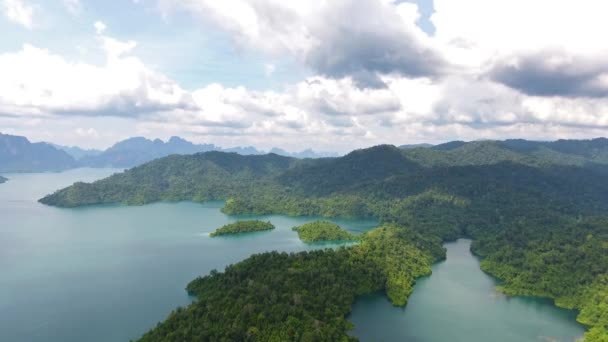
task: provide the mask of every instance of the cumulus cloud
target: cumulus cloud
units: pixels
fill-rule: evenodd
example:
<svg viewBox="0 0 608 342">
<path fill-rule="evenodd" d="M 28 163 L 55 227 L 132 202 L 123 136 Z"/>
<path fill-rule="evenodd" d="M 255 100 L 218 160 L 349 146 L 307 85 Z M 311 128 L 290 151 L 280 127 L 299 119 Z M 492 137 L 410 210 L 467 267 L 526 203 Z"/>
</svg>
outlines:
<svg viewBox="0 0 608 342">
<path fill-rule="evenodd" d="M 517 137 L 538 139 L 603 136 L 608 124 L 608 44 L 603 35 L 608 26 L 603 14 L 608 12 L 608 3 L 592 0 L 533 1 L 463 0 L 434 0 L 435 11 L 431 19 L 437 32 L 430 37 L 416 25 L 419 15 L 417 7 L 405 1 L 382 0 L 281 1 L 276 0 L 157 0 L 164 14 L 185 10 L 229 34 L 239 47 L 263 52 L 270 59 L 259 65 L 268 79 L 276 77 L 275 66 L 287 60 L 301 63 L 309 72 L 306 78 L 272 90 L 253 90 L 243 86 L 205 85 L 193 90 L 185 90 L 174 80 L 146 64 L 133 53 L 138 43 L 111 37 L 103 21 L 94 24 L 103 61 L 100 65 L 74 62 L 41 48 L 26 44 L 21 51 L 0 55 L 0 121 L 15 123 L 20 118 L 47 120 L 51 117 L 87 118 L 70 130 L 77 133 L 79 127 L 95 127 L 89 120 L 129 120 L 140 134 L 155 136 L 186 135 L 229 146 L 252 144 L 262 147 L 277 145 L 287 148 L 332 146 L 343 151 L 379 143 L 438 142 L 454 139 L 500 138 Z"/>
<path fill-rule="evenodd" d="M 599 98 L 608 96 L 608 61 L 603 58 L 577 57 L 563 52 L 545 51 L 540 53 L 513 57 L 500 62 L 492 68 L 489 74 L 493 80 L 505 84 L 526 94 L 538 96 L 585 97 L 592 97 Z"/>
<path fill-rule="evenodd" d="M 434 5 L 436 11 L 431 18 L 436 28 L 435 42 L 442 46 L 442 52 L 451 62 L 468 68 L 468 72 L 488 76 L 492 79 L 528 95 L 554 97 L 584 97 L 599 98 L 608 95 L 606 77 L 608 53 L 608 45 L 602 35 L 608 28 L 608 23 L 603 16 L 608 10 L 608 3 L 594 0 L 538 0 L 534 1 L 516 0 L 509 1 L 467 0 L 459 1 L 435 0 Z"/>
<path fill-rule="evenodd" d="M 306 56 L 307 63 L 321 74 L 337 78 L 351 76 L 361 85 L 367 87 L 378 87 L 384 85 L 378 75 L 395 74 L 407 77 L 419 77 L 436 76 L 442 73 L 446 67 L 446 63 L 433 47 L 428 38 L 415 24 L 419 16 L 416 6 L 406 2 L 397 5 L 375 0 L 335 1 L 328 5 L 310 26 L 318 43 L 309 50 Z"/>
<path fill-rule="evenodd" d="M 34 6 L 30 4 L 23 0 L 3 0 L 3 7 L 5 16 L 10 20 L 25 27 L 29 29 L 33 28 L 34 22 L 33 24 Z"/>
<path fill-rule="evenodd" d="M 149 112 L 177 108 L 188 108 L 193 106 L 191 95 L 182 89 L 179 85 L 162 74 L 151 69 L 135 56 L 130 55 L 131 49 L 135 46 L 135 42 L 123 42 L 101 34 L 98 37 L 106 62 L 102 65 L 72 62 L 47 50 L 26 43 L 19 52 L 0 54 L 0 112 L 6 115 L 39 115 L 60 114 L 81 115 L 136 116 Z"/>
<path fill-rule="evenodd" d="M 208 21 L 213 22 L 232 34 L 236 42 L 242 46 L 276 54 L 287 53 L 296 58 L 320 74 L 334 78 L 351 77 L 363 87 L 384 87 L 379 75 L 396 74 L 412 77 L 437 76 L 443 72 L 447 64 L 428 37 L 415 23 L 420 18 L 416 5 L 410 3 L 373 0 L 289 1 L 232 0 L 219 2 L 210 0 L 186 1 L 160 0 L 160 6 L 166 14 L 177 8 L 193 11 Z"/>
<path fill-rule="evenodd" d="M 100 21 L 96 21 L 94 24 L 94 28 L 95 28 L 97 34 L 103 34 L 107 27 L 104 23 Z"/>
</svg>

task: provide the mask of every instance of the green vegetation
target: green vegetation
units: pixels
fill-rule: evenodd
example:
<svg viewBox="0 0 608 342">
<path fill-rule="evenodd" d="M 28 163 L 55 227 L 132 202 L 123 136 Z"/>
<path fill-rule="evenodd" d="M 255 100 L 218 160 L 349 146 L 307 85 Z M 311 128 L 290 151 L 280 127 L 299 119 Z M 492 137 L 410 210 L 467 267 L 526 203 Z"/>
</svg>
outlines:
<svg viewBox="0 0 608 342">
<path fill-rule="evenodd" d="M 586 341 L 608 341 L 608 218 L 577 218 L 553 216 L 548 216 L 514 222 L 495 234 L 485 234 L 474 243 L 473 250 L 484 258 L 481 264 L 481 269 L 505 281 L 500 288 L 505 293 L 511 295 L 525 295 L 552 298 L 558 306 L 580 310 L 578 321 L 592 328 L 586 335 Z"/>
<path fill-rule="evenodd" d="M 292 230 L 296 231 L 300 239 L 305 242 L 309 243 L 323 241 L 353 241 L 358 239 L 358 237 L 349 233 L 338 225 L 327 221 L 316 221 L 300 225 L 302 226 L 293 227 Z"/>
<path fill-rule="evenodd" d="M 274 252 L 255 255 L 237 264 L 227 267 L 223 273 L 212 271 L 210 275 L 191 281 L 186 290 L 197 299 L 189 307 L 176 309 L 167 319 L 142 337 L 140 342 L 159 341 L 246 341 L 344 341 L 356 340 L 346 334 L 353 326 L 345 319 L 357 295 L 384 290 L 395 305 L 405 305 L 416 278 L 430 274 L 430 267 L 433 262 L 446 256 L 439 239 L 426 239 L 412 230 L 389 225 L 381 227 L 363 235 L 361 244 L 348 248 L 330 249 L 292 254 Z"/>
<path fill-rule="evenodd" d="M 40 200 L 41 203 L 63 207 L 76 207 L 86 205 L 112 203 L 122 203 L 132 205 L 141 205 L 158 201 L 173 201 L 190 200 L 196 202 L 226 199 L 234 195 L 250 193 L 261 187 L 269 191 L 273 188 L 268 179 L 287 169 L 296 159 L 274 155 L 252 156 L 241 156 L 234 153 L 208 152 L 191 155 L 174 155 L 159 159 L 90 184 L 79 182 L 70 187 L 59 191 Z"/>
<path fill-rule="evenodd" d="M 355 151 L 343 157 L 312 160 L 295 160 L 274 155 L 249 156 L 215 153 L 167 157 L 91 184 L 79 183 L 41 199 L 43 203 L 67 207 L 99 203 L 120 202 L 130 204 L 141 204 L 162 200 L 227 200 L 223 210 L 227 214 L 282 214 L 376 218 L 393 228 L 373 239 L 374 233 L 364 235 L 360 244 L 342 253 L 362 253 L 382 268 L 384 290 L 394 303 L 400 305 L 406 302 L 414 278 L 425 274 L 426 259 L 420 256 L 432 246 L 461 237 L 473 238 L 472 250 L 483 258 L 482 269 L 503 280 L 502 291 L 511 295 L 533 295 L 554 299 L 557 305 L 579 310 L 578 320 L 590 327 L 586 337 L 587 342 L 608 341 L 608 217 L 608 139 L 585 141 L 530 142 L 517 140 L 466 143 L 456 142 L 437 146 L 401 150 L 393 146 L 381 146 Z M 398 239 L 414 245 L 415 249 L 385 249 L 384 244 L 375 244 L 391 235 L 405 234 Z M 267 332 L 270 313 L 264 312 L 251 327 Z M 291 278 L 278 278 L 276 297 L 290 287 Z M 421 264 L 413 268 L 403 268 L 399 261 L 404 255 L 408 260 L 421 259 Z M 373 283 L 358 276 L 351 276 L 366 285 Z M 351 259 L 344 256 L 341 262 L 347 269 Z M 340 322 L 330 330 L 342 334 Z M 201 318 L 187 309 L 183 315 Z M 171 325 L 163 325 L 164 332 L 169 335 Z M 349 296 L 339 307 L 352 302 Z M 325 336 L 338 336 L 323 329 Z M 339 257 L 327 251 L 323 256 Z M 433 240 L 429 246 L 420 243 Z M 343 315 L 349 308 L 338 310 Z M 307 319 L 297 316 L 300 323 Z"/>
<path fill-rule="evenodd" d="M 239 221 L 229 224 L 222 226 L 209 235 L 212 237 L 224 235 L 237 234 L 241 233 L 263 231 L 275 229 L 275 226 L 269 222 L 265 222 L 257 220 L 249 220 L 245 221 Z"/>
</svg>

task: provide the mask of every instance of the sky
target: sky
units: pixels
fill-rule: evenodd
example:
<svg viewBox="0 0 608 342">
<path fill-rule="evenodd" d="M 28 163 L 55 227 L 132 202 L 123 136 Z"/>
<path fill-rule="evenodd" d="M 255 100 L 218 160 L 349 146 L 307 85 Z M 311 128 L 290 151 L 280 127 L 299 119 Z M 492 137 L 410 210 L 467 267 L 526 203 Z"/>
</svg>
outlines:
<svg viewBox="0 0 608 342">
<path fill-rule="evenodd" d="M 453 140 L 524 138 L 533 140 L 582 139 L 608 135 L 608 19 L 608 2 L 593 0 L 399 0 L 61 0 L 0 0 L 0 133 L 24 135 L 32 140 L 102 149 L 131 136 L 166 139 L 176 135 L 198 143 L 211 143 L 225 147 L 252 145 L 265 150 L 276 146 L 292 151 L 307 149 L 338 152 L 385 143 L 393 144 L 438 143 Z"/>
</svg>

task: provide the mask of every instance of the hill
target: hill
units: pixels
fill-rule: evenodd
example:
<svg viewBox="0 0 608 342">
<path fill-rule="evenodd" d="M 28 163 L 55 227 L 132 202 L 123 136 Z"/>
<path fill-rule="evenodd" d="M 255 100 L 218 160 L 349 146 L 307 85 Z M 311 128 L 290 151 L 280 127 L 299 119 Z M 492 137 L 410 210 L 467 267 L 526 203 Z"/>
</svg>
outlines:
<svg viewBox="0 0 608 342">
<path fill-rule="evenodd" d="M 175 201 L 182 200 L 203 201 L 219 199 L 226 199 L 235 194 L 251 192 L 254 185 L 266 182 L 291 166 L 295 159 L 272 154 L 256 156 L 244 156 L 234 153 L 208 152 L 191 155 L 174 155 L 156 160 L 90 184 L 79 183 L 41 199 L 41 203 L 69 207 L 92 204 L 111 203 L 143 204 L 163 200 Z"/>
<path fill-rule="evenodd" d="M 100 154 L 87 156 L 83 157 L 79 162 L 80 166 L 95 167 L 105 167 L 128 168 L 143 164 L 152 160 L 175 154 L 192 154 L 200 152 L 209 151 L 217 149 L 216 145 L 208 144 L 197 145 L 177 137 L 172 137 L 166 143 L 159 139 L 151 140 L 141 137 L 134 137 L 118 142 Z"/>
<path fill-rule="evenodd" d="M 517 141 L 483 141 L 428 148 L 400 149 L 388 144 L 354 151 L 340 158 L 296 159 L 273 154 L 249 156 L 219 152 L 209 152 L 186 156 L 165 157 L 91 184 L 79 183 L 41 199 L 41 203 L 67 207 L 116 202 L 141 204 L 162 200 L 226 200 L 223 211 L 230 214 L 265 214 L 314 215 L 330 217 L 373 217 L 400 230 L 410 230 L 427 238 L 446 241 L 462 237 L 474 239 L 472 250 L 483 259 L 481 266 L 487 272 L 503 280 L 501 289 L 509 295 L 530 295 L 551 298 L 560 306 L 580 310 L 579 321 L 590 327 L 585 341 L 605 341 L 608 336 L 608 297 L 605 292 L 608 281 L 608 184 L 608 166 L 604 158 L 607 143 L 603 138 L 590 141 L 560 141 L 552 143 Z M 143 339 L 149 341 L 160 341 L 177 332 L 172 328 L 192 326 L 190 311 L 179 311 Z M 211 324 L 216 321 L 196 304 L 189 308 L 203 315 L 196 322 Z M 237 290 L 246 283 L 230 283 L 228 290 Z M 396 296 L 406 302 L 410 287 L 406 291 Z M 411 280 L 416 278 L 407 272 L 400 274 Z M 216 336 L 226 336 L 227 331 L 219 329 Z M 383 260 L 396 262 L 392 255 Z M 264 329 L 264 320 L 257 327 Z"/>
<path fill-rule="evenodd" d="M 75 146 L 65 146 L 54 144 L 48 143 L 50 144 L 56 148 L 64 151 L 74 158 L 77 161 L 85 157 L 89 157 L 96 156 L 102 153 L 103 151 L 95 149 L 85 149 Z"/>
<path fill-rule="evenodd" d="M 79 161 L 79 166 L 92 167 L 101 167 L 130 168 L 160 158 L 175 154 L 185 155 L 211 151 L 220 151 L 230 153 L 236 153 L 242 155 L 261 155 L 266 153 L 251 146 L 243 147 L 222 148 L 213 144 L 195 144 L 179 137 L 174 136 L 165 142 L 159 139 L 152 140 L 141 137 L 130 138 L 119 142 L 104 151 L 88 151 L 76 148 L 63 148 L 69 153 L 73 154 Z M 272 148 L 271 153 L 288 157 L 303 158 L 315 158 L 326 155 L 317 153 L 309 149 L 299 152 L 291 153 L 278 148 Z"/>
<path fill-rule="evenodd" d="M 46 143 L 31 143 L 26 137 L 2 134 L 0 132 L 0 172 L 31 172 L 60 171 L 72 168 L 76 166 L 76 161 L 68 154 Z"/>
</svg>

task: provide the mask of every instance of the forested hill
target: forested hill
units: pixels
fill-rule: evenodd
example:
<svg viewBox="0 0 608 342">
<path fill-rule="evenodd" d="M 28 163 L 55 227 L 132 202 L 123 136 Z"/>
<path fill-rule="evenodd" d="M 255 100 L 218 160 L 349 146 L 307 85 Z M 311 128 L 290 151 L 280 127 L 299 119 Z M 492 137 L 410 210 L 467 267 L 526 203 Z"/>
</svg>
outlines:
<svg viewBox="0 0 608 342">
<path fill-rule="evenodd" d="M 221 199 L 228 199 L 227 195 L 250 193 L 255 187 L 264 184 L 271 186 L 272 180 L 294 164 L 296 159 L 273 154 L 244 156 L 234 153 L 212 152 L 189 155 L 174 155 L 159 159 L 117 174 L 90 184 L 80 182 L 39 200 L 43 203 L 52 205 L 70 207 L 94 204 L 109 203 L 143 204 L 161 200 L 174 201 L 182 200 L 203 201 Z"/>
<path fill-rule="evenodd" d="M 583 204 L 588 209 L 600 210 L 608 207 L 608 183 L 604 181 L 608 166 L 602 163 L 600 148 L 586 153 L 576 150 L 576 154 L 553 151 L 528 149 L 524 153 L 502 146 L 505 142 L 474 142 L 461 144 L 448 149 L 420 148 L 403 150 L 391 145 L 382 145 L 351 152 L 343 157 L 299 160 L 273 154 L 244 156 L 233 153 L 209 152 L 183 156 L 176 155 L 162 158 L 91 184 L 79 183 L 41 199 L 44 204 L 69 207 L 103 203 L 143 204 L 163 200 L 230 200 L 225 210 L 229 212 L 312 214 L 331 216 L 378 216 L 383 213 L 374 207 L 379 201 L 398 199 L 420 194 L 433 190 L 468 198 L 485 197 L 489 200 L 518 197 L 539 202 L 558 201 L 564 205 L 579 206 Z M 329 203 L 333 199 L 339 199 L 339 203 Z"/>
<path fill-rule="evenodd" d="M 79 183 L 41 199 L 41 203 L 66 207 L 103 203 L 143 204 L 161 200 L 227 200 L 223 211 L 230 214 L 272 214 L 371 217 L 404 230 L 410 229 L 424 237 L 444 241 L 464 237 L 472 238 L 474 252 L 483 257 L 482 269 L 503 280 L 502 289 L 509 294 L 531 295 L 555 299 L 558 305 L 579 310 L 578 320 L 590 327 L 586 342 L 608 341 L 608 191 L 605 138 L 586 142 L 528 144 L 520 141 L 457 143 L 442 146 L 401 149 L 388 145 L 354 151 L 340 158 L 298 160 L 273 154 L 253 156 L 216 152 L 162 158 L 91 184 Z M 164 341 L 191 326 L 191 311 L 176 313 L 144 340 Z M 267 333 L 269 320 L 260 320 L 254 328 Z M 234 290 L 246 283 L 236 282 L 227 290 Z M 225 327 L 216 332 L 221 335 L 231 330 Z M 232 315 L 221 309 L 221 314 Z"/>
<path fill-rule="evenodd" d="M 604 165 L 608 164 L 608 139 L 604 138 L 589 140 L 560 140 L 553 142 L 538 142 L 518 139 L 499 141 L 480 141 L 468 142 L 456 141 L 430 147 L 408 149 L 405 153 L 412 159 L 425 166 L 485 165 L 507 161 L 536 166 L 561 165 L 591 166 L 597 164 Z"/>
</svg>

